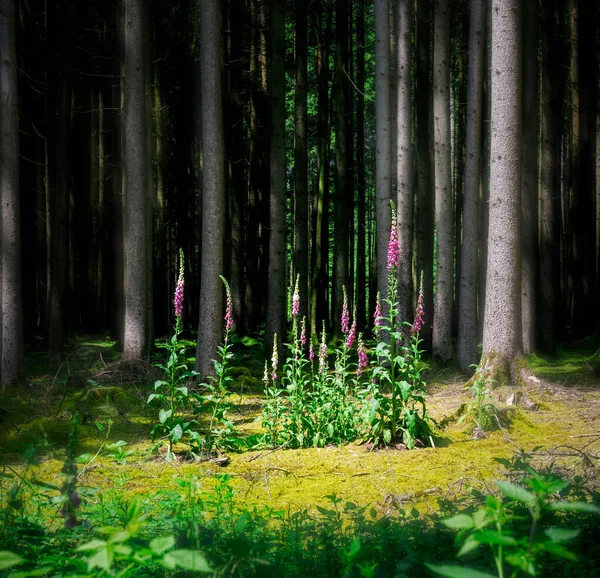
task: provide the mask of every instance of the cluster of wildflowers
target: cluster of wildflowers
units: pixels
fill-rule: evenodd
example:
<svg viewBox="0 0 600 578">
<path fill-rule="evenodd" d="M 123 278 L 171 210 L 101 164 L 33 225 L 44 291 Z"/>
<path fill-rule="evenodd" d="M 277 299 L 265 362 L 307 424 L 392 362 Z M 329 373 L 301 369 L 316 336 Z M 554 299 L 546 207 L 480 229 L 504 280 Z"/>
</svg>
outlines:
<svg viewBox="0 0 600 578">
<path fill-rule="evenodd" d="M 273 339 L 273 350 L 271 362 L 271 368 L 272 370 L 271 377 L 274 382 L 277 379 L 278 357 L 277 334 L 275 332 Z"/>
<path fill-rule="evenodd" d="M 292 299 L 291 316 L 295 316 L 299 315 L 300 307 L 299 284 L 299 275 L 297 275 L 293 296 Z"/>
<path fill-rule="evenodd" d="M 341 320 L 341 330 L 344 335 L 348 334 L 350 329 L 350 319 L 348 305 L 348 301 L 347 294 L 345 286 L 343 288 L 343 304 Z"/>
<path fill-rule="evenodd" d="M 356 338 L 357 327 L 356 322 L 356 313 L 354 313 L 353 323 L 347 336 L 346 343 L 346 347 L 347 349 L 351 349 L 353 345 Z"/>
<path fill-rule="evenodd" d="M 398 236 L 398 230 L 396 218 L 396 212 L 394 207 L 392 204 L 392 222 L 388 246 L 387 259 L 387 269 L 391 271 L 398 268 L 400 264 L 400 250 Z"/>
</svg>

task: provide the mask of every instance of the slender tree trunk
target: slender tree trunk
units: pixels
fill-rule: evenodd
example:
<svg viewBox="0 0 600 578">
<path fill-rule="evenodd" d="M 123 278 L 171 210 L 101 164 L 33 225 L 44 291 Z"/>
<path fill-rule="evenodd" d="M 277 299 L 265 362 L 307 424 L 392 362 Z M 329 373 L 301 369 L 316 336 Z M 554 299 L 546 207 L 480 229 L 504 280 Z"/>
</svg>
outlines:
<svg viewBox="0 0 600 578">
<path fill-rule="evenodd" d="M 537 257 L 536 250 L 538 233 L 537 154 L 538 101 L 537 94 L 538 79 L 537 68 L 537 4 L 525 3 L 523 35 L 523 133 L 522 149 L 523 163 L 522 186 L 522 269 L 521 292 L 523 350 L 526 355 L 533 352 L 535 345 L 535 321 L 536 269 Z"/>
<path fill-rule="evenodd" d="M 554 71 L 556 58 L 554 12 L 550 6 L 543 6 L 544 19 L 542 31 L 541 136 L 541 183 L 540 187 L 539 234 L 539 314 L 538 324 L 541 344 L 547 352 L 554 349 L 556 323 L 556 302 L 559 297 L 556 279 L 556 268 L 559 264 L 558 238 L 559 212 L 558 202 L 559 194 L 559 152 L 557 136 L 558 121 L 556 91 L 556 75 Z"/>
<path fill-rule="evenodd" d="M 60 81 L 58 70 L 54 71 L 57 81 L 56 102 L 58 110 L 54 134 L 56 141 L 50 145 L 51 149 L 53 170 L 53 188 L 49 206 L 50 210 L 48 216 L 51 230 L 49 308 L 48 314 L 49 332 L 49 348 L 53 355 L 57 356 L 62 348 L 64 340 L 65 320 L 65 293 L 67 285 L 68 265 L 68 233 L 69 201 L 71 189 L 71 159 L 72 125 L 71 119 L 73 80 L 73 2 L 67 0 L 56 13 L 57 23 L 50 22 L 50 26 L 61 26 L 60 40 L 57 40 L 60 56 Z"/>
<path fill-rule="evenodd" d="M 219 0 L 200 0 L 200 35 L 202 48 L 200 53 L 202 108 L 203 180 L 202 241 L 202 262 L 200 296 L 198 338 L 196 356 L 196 369 L 202 377 L 213 374 L 214 370 L 212 359 L 216 359 L 217 347 L 221 341 L 223 321 L 223 288 L 219 275 L 223 274 L 224 255 L 223 248 L 225 209 L 225 164 L 224 151 L 222 69 L 221 52 L 221 18 Z"/>
<path fill-rule="evenodd" d="M 386 258 L 391 226 L 391 209 L 390 204 L 392 183 L 391 134 L 392 113 L 390 87 L 390 39 L 389 6 L 388 0 L 375 0 L 375 38 L 376 42 L 375 53 L 375 87 L 376 97 L 375 101 L 376 119 L 375 125 L 376 169 L 376 202 L 376 252 L 377 290 L 383 299 L 387 297 L 387 263 Z"/>
<path fill-rule="evenodd" d="M 423 274 L 424 308 L 425 321 L 421 334 L 426 348 L 431 348 L 433 305 L 433 203 L 434 192 L 432 152 L 431 147 L 433 131 L 431 70 L 431 55 L 430 46 L 432 34 L 432 0 L 417 0 L 417 40 L 416 89 L 418 97 L 416 101 L 416 147 L 418 176 L 416 206 L 416 239 L 417 245 L 416 266 L 418 275 Z"/>
<path fill-rule="evenodd" d="M 16 35 L 17 17 L 15 0 L 0 0 L 0 151 L 0 229 L 2 233 L 0 243 L 1 256 L 0 265 L 0 309 L 1 317 L 0 330 L 1 346 L 0 383 L 4 392 L 5 386 L 15 381 L 24 370 L 23 332 L 23 314 L 21 272 L 21 255 L 19 195 L 19 122 Z"/>
<path fill-rule="evenodd" d="M 412 96 L 412 0 L 398 0 L 396 8 L 396 31 L 397 35 L 396 50 L 396 101 L 397 107 L 396 130 L 396 198 L 398 230 L 398 239 L 400 251 L 400 264 L 398 270 L 398 306 L 399 320 L 412 321 L 412 263 L 414 176 L 413 151 L 414 150 L 412 129 L 413 125 Z"/>
<path fill-rule="evenodd" d="M 349 189 L 347 156 L 348 132 L 347 102 L 348 90 L 347 72 L 348 58 L 348 0 L 336 0 L 336 44 L 334 97 L 335 113 L 335 155 L 336 173 L 335 196 L 334 229 L 334 242 L 332 314 L 334 331 L 339 332 L 339 321 L 342 315 L 343 295 L 343 286 L 348 289 L 349 231 Z M 353 291 L 349 291 L 349 295 L 353 295 Z"/>
<path fill-rule="evenodd" d="M 435 216 L 437 243 L 436 289 L 434 304 L 433 341 L 433 353 L 445 361 L 452 357 L 452 317 L 454 264 L 453 243 L 452 180 L 451 165 L 450 110 L 450 7 L 447 0 L 435 0 L 434 70 L 433 74 L 434 94 L 433 115 L 434 113 L 435 165 Z"/>
<path fill-rule="evenodd" d="M 270 7 L 271 51 L 271 111 L 270 204 L 269 215 L 270 221 L 268 295 L 266 331 L 265 336 L 267 352 L 272 348 L 275 334 L 279 337 L 278 343 L 281 344 L 285 338 L 286 314 L 286 265 L 285 246 L 286 242 L 285 223 L 286 162 L 285 147 L 285 14 L 282 0 L 271 0 Z"/>
<path fill-rule="evenodd" d="M 308 315 L 309 287 L 309 269 L 308 184 L 308 147 L 307 102 L 308 90 L 307 67 L 307 2 L 296 2 L 295 14 L 296 20 L 295 54 L 296 62 L 295 111 L 295 138 L 294 167 L 295 173 L 294 216 L 294 271 L 300 280 L 300 318 Z"/>
<path fill-rule="evenodd" d="M 147 93 L 148 89 L 146 71 L 147 14 L 145 4 L 140 0 L 125 0 L 124 7 L 125 38 L 124 43 L 124 108 L 123 112 L 125 192 L 124 213 L 125 295 L 125 310 L 123 355 L 128 359 L 139 359 L 148 354 L 150 348 L 149 295 L 152 285 L 149 281 L 148 245 L 149 233 L 148 229 L 149 193 L 151 186 L 149 175 L 150 160 L 148 142 Z"/>
<path fill-rule="evenodd" d="M 463 246 L 460 273 L 460 297 L 459 302 L 457 355 L 460 368 L 465 371 L 478 361 L 477 345 L 478 341 L 477 306 L 477 279 L 478 271 L 477 264 L 479 221 L 479 200 L 481 177 L 481 151 L 483 88 L 484 69 L 485 27 L 486 21 L 485 4 L 478 0 L 470 0 L 469 54 L 468 77 L 467 117 L 465 183 L 463 202 Z"/>
<path fill-rule="evenodd" d="M 356 87 L 357 91 L 356 118 L 356 146 L 357 204 L 357 254 L 356 277 L 357 288 L 356 295 L 356 308 L 357 324 L 361 329 L 365 329 L 368 323 L 366 305 L 367 283 L 366 264 L 366 198 L 365 175 L 365 102 L 364 94 L 365 80 L 365 9 L 364 0 L 359 0 L 356 19 Z"/>
<path fill-rule="evenodd" d="M 492 13 L 492 111 L 491 162 L 489 217 L 489 239 L 485 319 L 484 323 L 483 346 L 484 363 L 492 369 L 493 376 L 499 378 L 508 369 L 512 373 L 515 361 L 522 353 L 522 337 L 520 297 L 521 278 L 520 271 L 521 162 L 522 110 L 521 37 L 521 2 L 517 0 L 508 0 L 501 4 L 494 5 Z"/>
</svg>

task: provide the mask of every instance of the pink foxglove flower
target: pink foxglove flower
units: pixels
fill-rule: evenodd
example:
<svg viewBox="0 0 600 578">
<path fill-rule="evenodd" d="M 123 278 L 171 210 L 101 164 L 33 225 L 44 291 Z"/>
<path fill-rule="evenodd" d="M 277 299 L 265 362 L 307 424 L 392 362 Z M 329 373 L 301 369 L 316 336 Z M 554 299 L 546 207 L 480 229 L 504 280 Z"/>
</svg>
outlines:
<svg viewBox="0 0 600 578">
<path fill-rule="evenodd" d="M 275 332 L 273 342 L 273 350 L 271 367 L 272 369 L 271 377 L 274 382 L 277 378 L 278 356 L 277 338 L 277 334 Z"/>
<path fill-rule="evenodd" d="M 397 224 L 394 217 L 394 221 L 392 223 L 389 242 L 388 246 L 387 261 L 387 266 L 388 270 L 397 269 L 400 264 L 400 250 L 398 238 L 398 233 Z"/>
<path fill-rule="evenodd" d="M 378 292 L 376 299 L 376 306 L 375 311 L 373 316 L 374 320 L 374 331 L 376 336 L 378 337 L 380 329 L 383 325 L 382 311 L 381 304 L 380 292 Z"/>
<path fill-rule="evenodd" d="M 226 311 L 224 319 L 225 321 L 225 326 L 226 330 L 230 330 L 234 326 L 232 307 L 232 297 L 230 287 L 226 280 L 222 276 L 222 279 L 225 285 L 226 291 Z"/>
<path fill-rule="evenodd" d="M 347 349 L 351 349 L 353 345 L 356 338 L 356 319 L 354 319 L 346 340 L 346 345 Z"/>
<path fill-rule="evenodd" d="M 313 360 L 314 362 L 315 354 L 312 341 L 312 339 L 309 348 L 309 360 L 312 364 Z"/>
<path fill-rule="evenodd" d="M 299 274 L 296 280 L 292 301 L 291 316 L 295 316 L 299 314 L 300 307 L 299 284 Z"/>
<path fill-rule="evenodd" d="M 358 337 L 358 360 L 357 375 L 360 375 L 364 372 L 368 365 L 368 359 L 364 342 L 362 338 L 362 332 Z"/>
<path fill-rule="evenodd" d="M 180 260 L 179 275 L 174 296 L 174 311 L 176 316 L 180 318 L 182 315 L 183 308 L 184 288 L 184 256 L 183 251 L 181 248 L 179 251 Z"/>
<path fill-rule="evenodd" d="M 264 369 L 263 379 L 262 379 L 266 386 L 268 384 L 269 380 L 268 363 L 266 359 Z"/>
<path fill-rule="evenodd" d="M 304 346 L 305 346 L 307 341 L 306 334 L 306 317 L 303 317 L 301 325 L 301 330 L 300 341 L 303 347 Z"/>
<path fill-rule="evenodd" d="M 323 324 L 323 329 L 319 355 L 319 372 L 324 373 L 327 369 L 327 352 L 326 335 L 324 323 Z"/>
<path fill-rule="evenodd" d="M 343 288 L 343 304 L 341 320 L 341 329 L 343 334 L 348 334 L 350 326 L 350 319 L 348 307 L 348 301 L 347 294 L 345 286 Z"/>
<path fill-rule="evenodd" d="M 421 278 L 419 294 L 418 299 L 414 321 L 411 330 L 411 334 L 418 334 L 424 324 L 424 298 L 423 283 Z"/>
</svg>

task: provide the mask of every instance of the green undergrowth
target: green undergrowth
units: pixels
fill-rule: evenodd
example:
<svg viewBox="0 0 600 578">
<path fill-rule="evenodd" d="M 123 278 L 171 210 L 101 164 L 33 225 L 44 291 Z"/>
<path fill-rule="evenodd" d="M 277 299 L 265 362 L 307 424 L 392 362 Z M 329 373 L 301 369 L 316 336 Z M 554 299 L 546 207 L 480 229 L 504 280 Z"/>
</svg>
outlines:
<svg viewBox="0 0 600 578">
<path fill-rule="evenodd" d="M 553 358 L 529 357 L 528 362 L 541 383 L 527 392 L 532 408 L 507 404 L 504 392 L 493 395 L 498 412 L 497 428 L 475 438 L 471 426 L 460 418 L 470 399 L 463 386 L 468 378 L 448 368 L 428 370 L 427 408 L 437 424 L 434 446 L 405 452 L 394 448 L 374 450 L 363 444 L 296 450 L 257 448 L 219 456 L 219 460 L 191 462 L 180 451 L 178 459 L 167 464 L 161 455 L 150 455 L 149 432 L 153 418 L 144 402 L 153 383 L 152 364 L 127 365 L 120 362 L 111 343 L 86 338 L 74 346 L 69 356 L 53 366 L 40 355 L 28 360 L 29 379 L 0 397 L 1 507 L 6 508 L 8 490 L 19 476 L 61 488 L 73 413 L 79 413 L 77 483 L 83 502 L 78 517 L 88 521 L 68 535 L 61 530 L 60 504 L 51 505 L 57 490 L 47 492 L 50 497 L 29 520 L 45 520 L 51 529 L 44 535 L 53 545 L 86 540 L 98 525 L 118 525 L 132 500 L 139 500 L 148 519 L 148 535 L 175 534 L 180 545 L 207 549 L 211 563 L 226 575 L 284 575 L 276 570 L 288 559 L 286 575 L 395 576 L 424 575 L 423 561 L 440 562 L 453 558 L 452 533 L 439 524 L 439 517 L 471 504 L 473 493 L 483 495 L 493 490 L 493 480 L 514 476 L 504 463 L 522 449 L 530 454 L 530 464 L 540 470 L 550 470 L 595 492 L 598 488 L 598 450 L 600 433 L 600 392 L 589 365 L 595 349 L 559 349 Z M 257 439 L 262 394 L 262 346 L 253 339 L 234 343 L 235 362 L 231 368 L 234 411 L 231 417 L 242 435 Z M 192 503 L 204 509 L 201 527 L 192 525 Z M 24 456 L 34 446 L 40 462 L 28 467 Z M 23 493 L 29 498 L 41 489 L 21 483 Z M 434 561 L 427 557 L 437 547 L 439 555 Z M 369 574 L 372 564 L 378 573 Z"/>
</svg>

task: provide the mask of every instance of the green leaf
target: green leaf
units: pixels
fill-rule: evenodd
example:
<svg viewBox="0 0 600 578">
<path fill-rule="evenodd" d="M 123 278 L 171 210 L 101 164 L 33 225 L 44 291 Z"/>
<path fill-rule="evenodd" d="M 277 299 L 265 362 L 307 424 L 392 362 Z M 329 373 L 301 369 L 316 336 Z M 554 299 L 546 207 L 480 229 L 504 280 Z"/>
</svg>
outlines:
<svg viewBox="0 0 600 578">
<path fill-rule="evenodd" d="M 165 423 L 166 420 L 170 418 L 172 414 L 172 410 L 168 410 L 162 409 L 159 412 L 159 420 L 161 424 Z"/>
<path fill-rule="evenodd" d="M 169 386 L 169 384 L 167 381 L 161 380 L 156 380 L 154 384 L 154 388 L 155 390 L 162 386 Z"/>
<path fill-rule="evenodd" d="M 600 513 L 600 507 L 592 503 L 586 502 L 554 502 L 549 504 L 549 509 L 557 511 L 572 511 L 590 513 Z"/>
<path fill-rule="evenodd" d="M 107 542 L 96 539 L 79 546 L 75 549 L 76 551 L 97 550 L 98 548 L 102 548 L 106 547 L 106 543 Z"/>
<path fill-rule="evenodd" d="M 390 444 L 391 440 L 391 432 L 389 429 L 385 429 L 383 433 L 384 441 L 386 444 Z"/>
<path fill-rule="evenodd" d="M 177 387 L 176 390 L 180 392 L 182 395 L 187 397 L 188 395 L 188 388 L 184 386 L 180 387 Z"/>
<path fill-rule="evenodd" d="M 100 568 L 104 570 L 109 574 L 111 566 L 112 561 L 112 557 L 108 552 L 107 548 L 100 548 L 94 555 L 88 559 L 88 573 L 95 568 Z"/>
<path fill-rule="evenodd" d="M 531 503 L 535 501 L 535 495 L 521 487 L 509 482 L 497 481 L 495 483 L 504 495 L 509 498 L 518 501 L 526 503 Z"/>
<path fill-rule="evenodd" d="M 517 540 L 513 537 L 501 534 L 494 530 L 482 530 L 477 532 L 474 536 L 476 540 L 482 544 L 491 544 L 498 545 L 513 546 L 517 544 Z"/>
<path fill-rule="evenodd" d="M 180 424 L 178 424 L 171 430 L 170 435 L 170 437 L 173 443 L 178 443 L 181 438 L 183 434 L 183 432 L 182 428 Z"/>
<path fill-rule="evenodd" d="M 439 566 L 426 563 L 427 568 L 436 574 L 450 578 L 497 578 L 492 575 L 487 573 L 461 566 L 451 566 L 447 565 Z"/>
<path fill-rule="evenodd" d="M 201 552 L 196 550 L 192 550 L 178 549 L 164 555 L 163 562 L 164 566 L 171 569 L 177 568 L 181 568 L 185 570 L 210 573 L 212 569 Z"/>
<path fill-rule="evenodd" d="M 544 530 L 544 533 L 549 537 L 552 542 L 559 543 L 567 542 L 576 538 L 580 534 L 581 530 L 579 529 L 573 529 L 559 528 L 552 527 Z"/>
<path fill-rule="evenodd" d="M 157 555 L 162 555 L 167 551 L 173 548 L 175 544 L 175 538 L 172 536 L 166 536 L 153 539 L 149 544 L 150 549 Z"/>
<path fill-rule="evenodd" d="M 546 551 L 556 556 L 567 559 L 573 561 L 577 561 L 578 559 L 575 553 L 572 552 L 562 545 L 554 542 L 546 542 L 542 545 Z"/>
<path fill-rule="evenodd" d="M 17 565 L 19 565 L 26 561 L 21 557 L 14 553 L 9 551 L 0 551 L 0 569 L 7 569 Z"/>
<path fill-rule="evenodd" d="M 474 521 L 472 517 L 466 514 L 459 514 L 444 520 L 443 519 L 442 523 L 449 528 L 454 529 L 471 529 L 474 525 Z"/>
<path fill-rule="evenodd" d="M 480 542 L 476 538 L 474 535 L 469 535 L 466 539 L 458 553 L 457 552 L 457 557 L 460 557 L 474 550 L 480 546 Z"/>
</svg>

